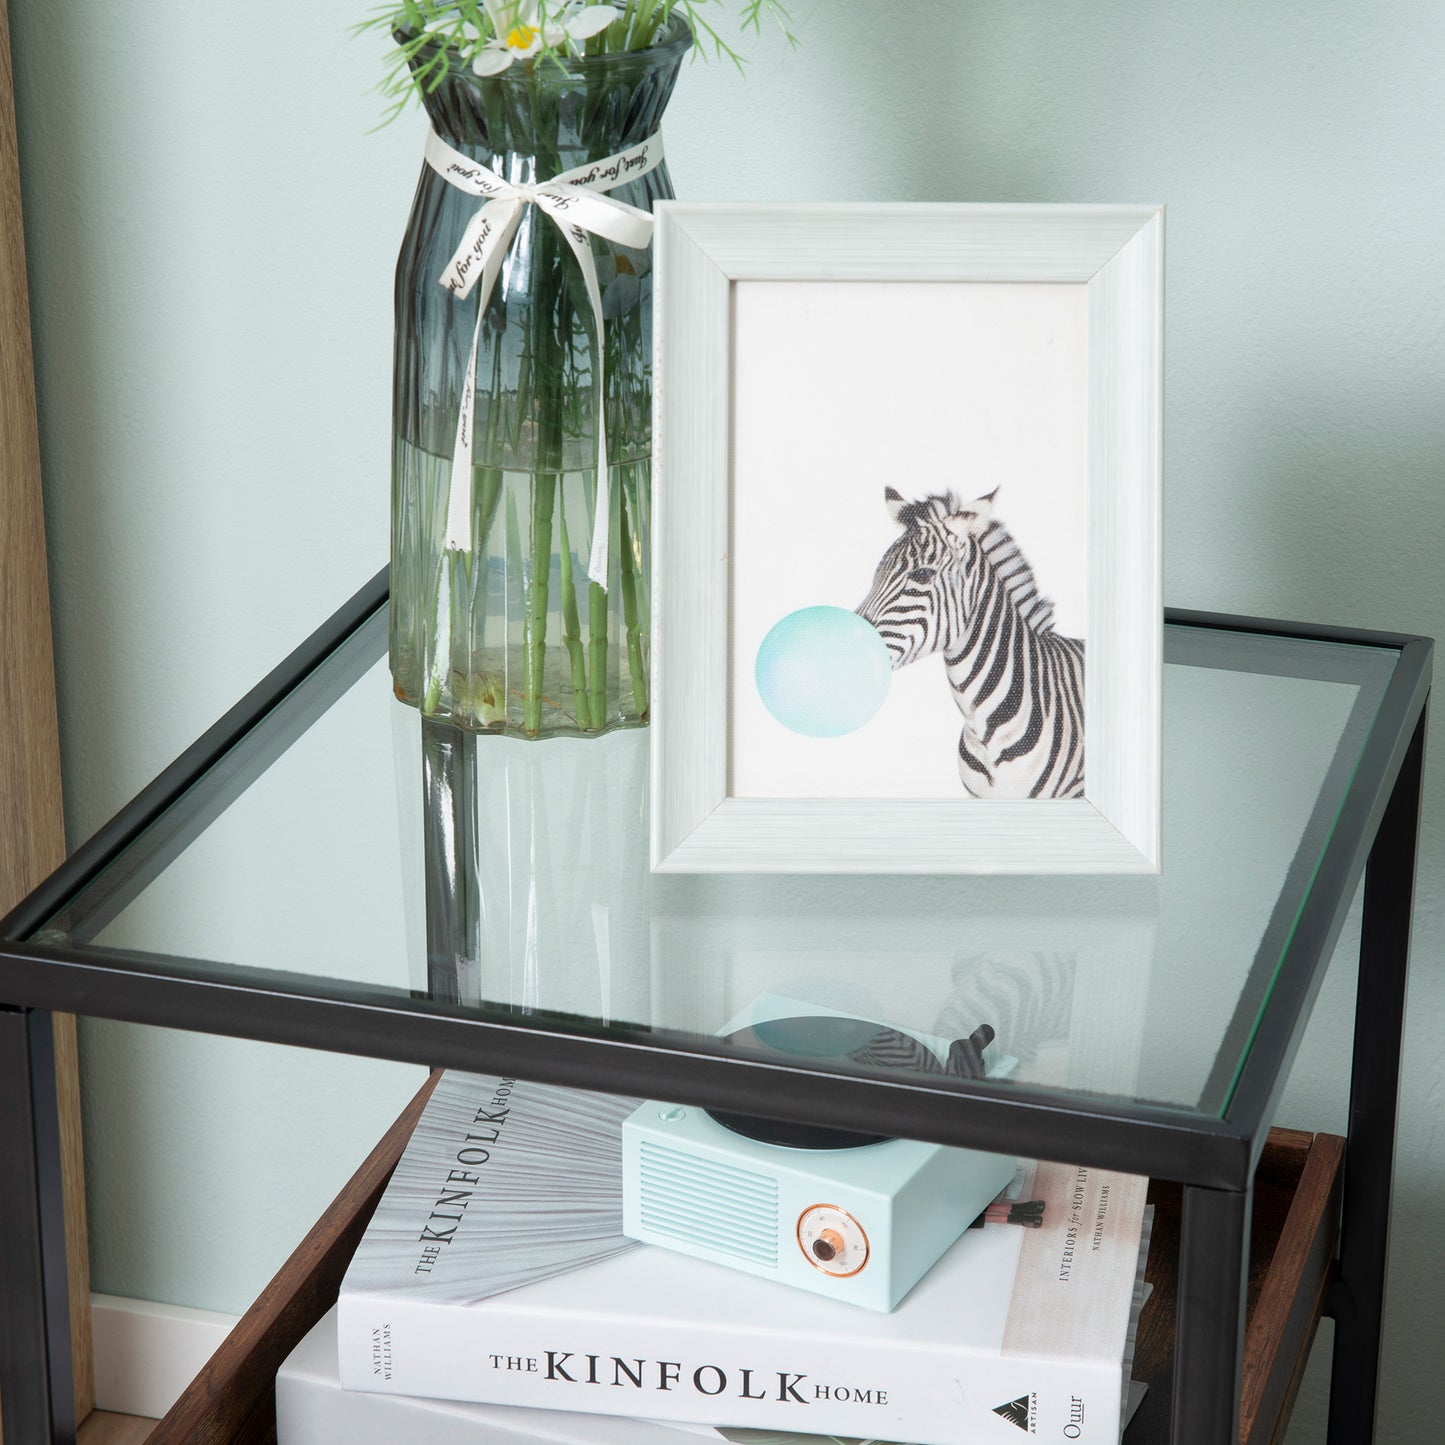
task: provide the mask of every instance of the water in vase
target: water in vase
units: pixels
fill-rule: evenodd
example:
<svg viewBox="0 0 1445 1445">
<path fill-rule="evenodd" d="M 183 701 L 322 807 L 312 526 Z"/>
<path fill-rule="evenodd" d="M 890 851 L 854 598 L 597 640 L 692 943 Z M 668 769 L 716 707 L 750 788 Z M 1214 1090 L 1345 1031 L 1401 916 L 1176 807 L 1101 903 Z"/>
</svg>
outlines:
<svg viewBox="0 0 1445 1445">
<path fill-rule="evenodd" d="M 647 575 L 650 459 L 627 460 L 610 467 L 609 582 L 605 590 L 587 578 L 596 506 L 595 469 L 574 465 L 582 458 L 568 455 L 560 472 L 537 472 L 482 465 L 474 467 L 470 551 L 443 549 L 451 465 L 449 448 L 426 448 L 398 436 L 394 461 L 398 495 L 409 503 L 393 510 L 391 648 L 396 693 L 428 716 L 476 731 L 534 737 L 607 731 L 648 721 L 648 617 Z"/>
</svg>

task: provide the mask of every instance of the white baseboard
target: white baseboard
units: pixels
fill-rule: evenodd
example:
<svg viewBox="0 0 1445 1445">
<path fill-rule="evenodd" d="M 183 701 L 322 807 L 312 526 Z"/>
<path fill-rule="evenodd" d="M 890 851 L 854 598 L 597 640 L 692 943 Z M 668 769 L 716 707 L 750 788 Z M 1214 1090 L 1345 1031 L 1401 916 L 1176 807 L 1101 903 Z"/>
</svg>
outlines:
<svg viewBox="0 0 1445 1445">
<path fill-rule="evenodd" d="M 95 1408 L 150 1418 L 163 1417 L 236 1323 L 236 1316 L 95 1293 L 91 1298 Z"/>
</svg>

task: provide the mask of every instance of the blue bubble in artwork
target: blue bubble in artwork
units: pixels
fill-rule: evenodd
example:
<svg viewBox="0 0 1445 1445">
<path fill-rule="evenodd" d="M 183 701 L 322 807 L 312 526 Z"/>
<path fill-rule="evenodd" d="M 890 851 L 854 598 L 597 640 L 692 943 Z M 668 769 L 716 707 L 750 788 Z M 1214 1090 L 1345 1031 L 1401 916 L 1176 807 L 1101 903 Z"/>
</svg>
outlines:
<svg viewBox="0 0 1445 1445">
<path fill-rule="evenodd" d="M 838 737 L 856 731 L 875 715 L 886 697 L 892 673 L 892 657 L 875 627 L 854 612 L 841 607 L 821 605 L 800 609 L 784 617 L 771 628 L 758 649 L 755 667 L 756 684 L 763 703 L 776 720 L 791 731 L 814 738 Z"/>
</svg>

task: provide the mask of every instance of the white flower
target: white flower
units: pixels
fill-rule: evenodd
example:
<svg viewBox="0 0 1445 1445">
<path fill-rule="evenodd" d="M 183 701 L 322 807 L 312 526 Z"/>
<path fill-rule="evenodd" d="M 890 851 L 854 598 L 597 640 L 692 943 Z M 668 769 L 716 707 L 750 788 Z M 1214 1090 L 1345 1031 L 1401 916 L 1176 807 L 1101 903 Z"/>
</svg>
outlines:
<svg viewBox="0 0 1445 1445">
<path fill-rule="evenodd" d="M 544 44 L 554 49 L 567 44 L 582 42 L 599 33 L 618 18 L 619 12 L 614 6 L 606 4 L 585 5 L 576 0 L 565 0 L 553 11 L 550 7 L 545 28 L 539 21 L 540 0 L 482 0 L 494 28 L 495 38 L 477 44 L 472 61 L 473 72 L 483 77 L 504 72 L 515 60 L 533 56 Z"/>
<path fill-rule="evenodd" d="M 641 295 L 641 283 L 632 260 L 620 250 L 600 257 L 596 266 L 601 287 L 602 310 L 605 317 L 616 318 L 636 305 Z"/>
</svg>

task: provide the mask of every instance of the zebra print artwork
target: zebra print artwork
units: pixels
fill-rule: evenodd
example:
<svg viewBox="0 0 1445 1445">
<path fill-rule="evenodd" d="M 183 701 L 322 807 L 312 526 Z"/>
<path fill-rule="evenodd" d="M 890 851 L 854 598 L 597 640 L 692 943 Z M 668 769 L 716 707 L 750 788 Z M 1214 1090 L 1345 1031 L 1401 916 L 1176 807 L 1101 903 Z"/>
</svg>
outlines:
<svg viewBox="0 0 1445 1445">
<path fill-rule="evenodd" d="M 980 799 L 1082 798 L 1084 789 L 1084 642 L 1055 632 L 1053 603 L 1041 593 L 1027 557 L 993 510 L 997 491 L 965 503 L 949 492 L 909 502 L 891 486 L 885 490 L 885 506 L 903 532 L 884 552 L 865 600 L 855 611 L 878 630 L 892 657 L 895 671 L 933 653 L 941 654 L 963 724 L 957 747 L 959 777 L 966 792 Z"/>
</svg>

